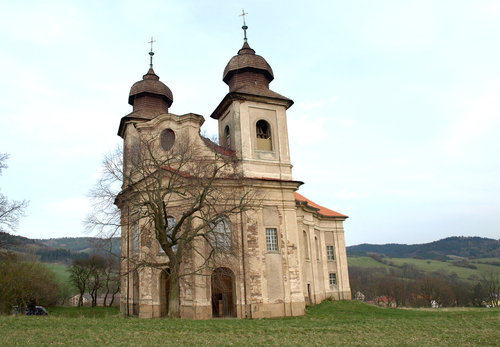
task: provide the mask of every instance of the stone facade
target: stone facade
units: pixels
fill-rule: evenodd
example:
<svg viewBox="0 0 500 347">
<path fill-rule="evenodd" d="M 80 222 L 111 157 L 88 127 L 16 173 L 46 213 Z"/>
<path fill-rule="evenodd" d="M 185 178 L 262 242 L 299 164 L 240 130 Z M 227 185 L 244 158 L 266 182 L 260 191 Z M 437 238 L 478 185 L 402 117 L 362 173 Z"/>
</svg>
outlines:
<svg viewBox="0 0 500 347">
<path fill-rule="evenodd" d="M 316 304 L 327 298 L 350 299 L 350 294 L 343 224 L 346 216 L 318 205 L 296 193 L 302 182 L 293 181 L 287 125 L 286 111 L 294 102 L 268 88 L 274 76 L 271 67 L 246 43 L 226 67 L 223 79 L 231 89 L 210 116 L 219 123 L 219 145 L 214 144 L 200 136 L 200 129 L 205 119 L 197 114 L 173 115 L 168 110 L 173 101 L 172 93 L 159 79 L 151 68 L 141 81 L 135 83 L 130 93 L 129 102 L 134 108 L 132 113 L 122 118 L 118 133 L 124 139 L 125 171 L 130 164 L 134 145 L 141 136 L 159 134 L 167 128 L 174 132 L 176 141 L 186 139 L 208 153 L 212 151 L 226 152 L 236 157 L 237 171 L 251 183 L 242 189 L 255 190 L 261 198 L 258 207 L 232 217 L 230 221 L 232 237 L 238 246 L 235 257 L 204 275 L 191 275 L 180 284 L 181 317 L 195 319 L 229 316 L 241 318 L 260 318 L 304 315 L 306 304 Z M 157 241 L 140 226 L 131 227 L 126 200 L 118 204 L 122 212 L 122 274 L 121 311 L 125 314 L 135 314 L 142 318 L 166 316 L 168 301 L 168 285 L 165 269 L 145 267 L 132 271 L 129 259 L 154 259 L 159 262 L 166 259 Z M 183 262 L 187 267 L 202 260 L 193 253 L 185 256 Z M 223 291 L 214 286 L 214 278 L 225 283 Z M 170 201 L 172 209 L 181 209 L 182 202 Z"/>
</svg>

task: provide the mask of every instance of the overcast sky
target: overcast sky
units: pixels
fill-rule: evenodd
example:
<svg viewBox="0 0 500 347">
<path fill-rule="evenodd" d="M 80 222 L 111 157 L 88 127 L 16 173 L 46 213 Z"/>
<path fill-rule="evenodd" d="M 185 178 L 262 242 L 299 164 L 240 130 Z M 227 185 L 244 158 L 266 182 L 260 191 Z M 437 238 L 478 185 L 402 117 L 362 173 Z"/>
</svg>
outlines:
<svg viewBox="0 0 500 347">
<path fill-rule="evenodd" d="M 351 216 L 345 223 L 346 245 L 365 243 L 423 243 L 454 235 L 500 238 L 500 1 L 387 0 L 349 1 L 75 1 L 0 1 L 0 152 L 10 153 L 9 166 L 0 178 L 1 191 L 11 199 L 30 199 L 30 204 L 16 234 L 33 238 L 84 236 L 82 221 L 88 212 L 87 193 L 96 179 L 103 156 L 122 140 L 116 135 L 121 117 L 132 111 L 127 102 L 130 88 L 148 70 L 149 37 L 156 38 L 154 70 L 173 92 L 174 102 L 170 110 L 174 114 L 197 113 L 205 116 L 204 132 L 216 135 L 216 121 L 208 117 L 229 90 L 222 80 L 223 68 L 242 45 L 241 8 L 246 8 L 249 43 L 273 68 L 275 77 L 271 89 L 296 101 L 287 112 L 294 179 L 306 182 L 299 191 L 317 203 Z"/>
</svg>

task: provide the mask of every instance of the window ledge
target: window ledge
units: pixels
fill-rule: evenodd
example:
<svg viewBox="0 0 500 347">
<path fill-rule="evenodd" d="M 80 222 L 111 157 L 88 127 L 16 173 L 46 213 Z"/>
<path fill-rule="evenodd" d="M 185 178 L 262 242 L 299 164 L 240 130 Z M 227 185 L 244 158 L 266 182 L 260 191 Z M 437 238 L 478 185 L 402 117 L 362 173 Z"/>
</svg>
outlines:
<svg viewBox="0 0 500 347">
<path fill-rule="evenodd" d="M 268 251 L 265 253 L 272 254 L 280 254 L 279 250 L 275 251 Z"/>
</svg>

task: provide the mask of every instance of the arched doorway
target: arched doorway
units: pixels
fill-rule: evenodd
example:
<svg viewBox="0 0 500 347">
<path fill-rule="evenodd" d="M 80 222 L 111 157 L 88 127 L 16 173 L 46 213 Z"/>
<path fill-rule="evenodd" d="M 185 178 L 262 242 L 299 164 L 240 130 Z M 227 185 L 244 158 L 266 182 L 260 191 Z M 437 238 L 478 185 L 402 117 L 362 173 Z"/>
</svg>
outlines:
<svg viewBox="0 0 500 347">
<path fill-rule="evenodd" d="M 140 295 L 139 288 L 139 275 L 137 269 L 133 274 L 133 288 L 132 307 L 132 311 L 133 315 L 139 315 L 139 293 Z"/>
<path fill-rule="evenodd" d="M 235 296 L 233 291 L 234 287 L 234 274 L 229 268 L 218 268 L 213 271 L 211 278 L 212 302 L 212 309 L 213 317 L 236 317 L 235 300 Z"/>
<path fill-rule="evenodd" d="M 170 271 L 169 269 L 165 269 L 161 271 L 160 278 L 160 317 L 164 317 L 168 315 L 169 303 L 169 294 L 170 288 L 169 279 Z"/>
</svg>

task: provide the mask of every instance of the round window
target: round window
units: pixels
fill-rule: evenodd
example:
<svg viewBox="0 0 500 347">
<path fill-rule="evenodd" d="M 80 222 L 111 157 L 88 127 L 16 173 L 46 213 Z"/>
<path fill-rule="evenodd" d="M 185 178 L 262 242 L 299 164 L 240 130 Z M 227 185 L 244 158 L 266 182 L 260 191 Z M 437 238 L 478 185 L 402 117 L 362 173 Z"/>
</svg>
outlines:
<svg viewBox="0 0 500 347">
<path fill-rule="evenodd" d="M 163 130 L 160 136 L 160 141 L 162 149 L 166 151 L 170 150 L 173 146 L 175 141 L 175 134 L 173 130 L 171 129 L 167 129 Z"/>
</svg>

